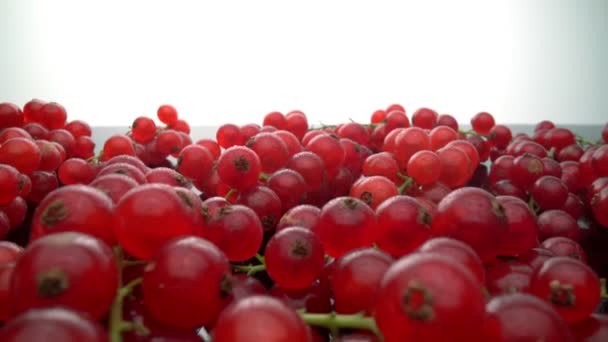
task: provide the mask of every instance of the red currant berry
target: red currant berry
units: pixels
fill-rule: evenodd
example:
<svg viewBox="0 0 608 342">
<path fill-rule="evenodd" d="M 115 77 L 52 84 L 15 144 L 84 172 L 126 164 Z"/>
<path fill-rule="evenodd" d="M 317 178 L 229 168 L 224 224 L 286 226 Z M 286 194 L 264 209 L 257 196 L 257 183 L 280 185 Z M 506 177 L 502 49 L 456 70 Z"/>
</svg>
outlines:
<svg viewBox="0 0 608 342">
<path fill-rule="evenodd" d="M 195 237 L 183 237 L 166 243 L 156 252 L 145 269 L 143 276 L 142 289 L 146 308 L 155 320 L 170 327 L 182 329 L 192 329 L 199 326 L 211 323 L 215 320 L 223 307 L 230 293 L 230 266 L 227 258 L 217 247 L 208 241 Z"/>
<path fill-rule="evenodd" d="M 274 235 L 268 242 L 265 249 L 265 260 L 267 273 L 275 283 L 282 288 L 294 290 L 305 289 L 309 287 L 320 276 L 325 264 L 323 249 L 318 237 L 314 233 L 307 229 L 299 227 L 291 227 L 282 230 Z"/>
<path fill-rule="evenodd" d="M 205 233 L 205 237 L 210 241 L 216 244 L 226 255 L 230 261 L 245 261 L 253 257 L 258 251 L 262 243 L 263 235 L 263 227 L 256 213 L 251 208 L 241 205 L 228 205 L 220 208 L 216 213 L 207 220 L 207 227 Z"/>
<path fill-rule="evenodd" d="M 18 260 L 14 272 L 12 281 L 11 292 L 14 313 L 19 314 L 31 309 L 56 306 L 62 306 L 87 314 L 96 319 L 102 318 L 108 311 L 116 293 L 118 285 L 118 268 L 111 249 L 100 240 L 85 234 L 73 232 L 52 233 L 31 243 Z"/>
<path fill-rule="evenodd" d="M 488 134 L 495 125 L 494 119 L 492 115 L 486 112 L 480 112 L 471 118 L 470 122 L 472 127 L 474 131 L 480 134 Z"/>
<path fill-rule="evenodd" d="M 261 169 L 261 163 L 259 158 L 253 150 L 243 146 L 234 146 L 224 151 L 218 160 L 217 167 L 218 175 L 221 181 L 227 185 L 237 190 L 244 190 L 257 184 Z"/>
<path fill-rule="evenodd" d="M 479 333 L 478 327 L 485 314 L 485 302 L 482 292 L 482 286 L 468 270 L 455 261 L 434 253 L 414 253 L 393 263 L 386 272 L 381 282 L 376 303 L 374 315 L 377 324 L 386 342 L 415 340 L 424 341 L 439 341 L 451 339 L 459 341 L 475 340 Z"/>
<path fill-rule="evenodd" d="M 539 268 L 535 272 L 531 281 L 531 292 L 542 299 L 549 301 L 560 315 L 570 324 L 579 322 L 587 318 L 593 312 L 600 301 L 600 281 L 598 277 L 591 268 L 580 261 L 567 257 L 555 257 L 548 260 Z"/>
<path fill-rule="evenodd" d="M 378 294 L 380 283 L 386 271 L 394 261 L 391 257 L 383 252 L 372 248 L 366 248 L 353 251 L 343 256 L 336 261 L 331 283 L 335 309 L 337 313 L 348 314 L 352 314 L 362 312 L 369 314 L 373 313 L 376 298 Z"/>
<path fill-rule="evenodd" d="M 551 306 L 545 302 L 529 294 L 506 294 L 493 298 L 486 306 L 487 315 L 482 328 L 484 341 L 532 341 L 555 342 L 574 342 L 574 338 L 568 326 Z"/>
<path fill-rule="evenodd" d="M 296 312 L 279 300 L 269 296 L 257 296 L 249 297 L 239 301 L 228 307 L 220 314 L 212 331 L 212 341 L 235 341 L 246 342 L 273 341 L 308 342 L 312 340 L 309 328 L 302 320 Z"/>
</svg>

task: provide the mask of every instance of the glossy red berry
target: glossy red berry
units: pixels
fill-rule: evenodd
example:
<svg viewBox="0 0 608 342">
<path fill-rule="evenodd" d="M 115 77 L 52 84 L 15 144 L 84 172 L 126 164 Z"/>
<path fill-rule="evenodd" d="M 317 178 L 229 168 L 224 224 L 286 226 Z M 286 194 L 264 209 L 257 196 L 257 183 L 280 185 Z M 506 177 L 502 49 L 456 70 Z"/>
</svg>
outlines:
<svg viewBox="0 0 608 342">
<path fill-rule="evenodd" d="M 533 213 L 525 202 L 519 198 L 511 196 L 499 196 L 495 198 L 503 208 L 508 225 L 508 231 L 499 249 L 499 255 L 506 256 L 518 255 L 525 252 L 538 245 L 537 231 L 538 229 L 536 219 Z"/>
<path fill-rule="evenodd" d="M 582 247 L 575 241 L 571 239 L 564 237 L 558 236 L 556 237 L 552 237 L 547 239 L 542 242 L 541 247 L 545 248 L 553 253 L 557 256 L 567 256 L 581 261 L 586 262 L 587 258 L 586 253 Z"/>
<path fill-rule="evenodd" d="M 245 261 L 255 256 L 259 249 L 262 243 L 263 233 L 263 227 L 256 213 L 250 208 L 239 204 L 231 205 L 221 207 L 213 216 L 208 219 L 204 237 L 210 241 L 217 245 L 226 255 L 230 261 Z"/>
<path fill-rule="evenodd" d="M 451 115 L 447 114 L 440 114 L 437 120 L 437 125 L 441 125 L 450 127 L 451 128 L 456 131 L 458 131 L 459 127 L 457 120 Z"/>
<path fill-rule="evenodd" d="M 593 216 L 598 223 L 604 227 L 608 229 L 608 185 L 601 190 L 591 199 L 590 203 L 592 210 Z"/>
<path fill-rule="evenodd" d="M 194 218 L 191 213 L 191 200 L 180 195 L 173 187 L 162 184 L 146 184 L 137 187 L 126 193 L 116 205 L 113 224 L 114 232 L 119 244 L 131 255 L 144 260 L 150 258 L 160 247 L 164 243 L 170 239 L 187 235 L 199 235 L 199 227 L 195 225 Z"/>
<path fill-rule="evenodd" d="M 374 211 L 366 204 L 361 200 L 351 197 L 337 197 L 325 204 L 321 210 L 317 231 L 324 249 L 327 254 L 334 257 L 338 257 L 354 249 L 370 246 L 373 242 L 376 222 L 376 217 Z"/>
<path fill-rule="evenodd" d="M 438 341 L 451 339 L 459 341 L 467 341 L 476 339 L 479 333 L 478 327 L 485 314 L 485 302 L 482 292 L 482 286 L 465 267 L 446 257 L 432 253 L 416 253 L 402 258 L 391 265 L 382 279 L 374 313 L 375 320 L 386 342 L 415 340 L 424 341 Z"/>
<path fill-rule="evenodd" d="M 531 281 L 531 292 L 543 300 L 549 301 L 566 322 L 570 324 L 579 322 L 583 320 L 593 313 L 600 300 L 600 282 L 599 278 L 591 268 L 582 262 L 568 257 L 555 257 L 548 260 L 539 268 L 535 272 Z"/>
<path fill-rule="evenodd" d="M 308 288 L 320 275 L 325 265 L 324 252 L 318 237 L 310 230 L 300 227 L 291 227 L 282 230 L 273 235 L 271 239 L 267 243 L 264 254 L 265 258 L 266 270 L 273 281 L 279 286 L 286 289 L 296 290 Z"/>
<path fill-rule="evenodd" d="M 31 233 L 31 239 L 35 240 L 49 234 L 58 232 L 73 231 L 84 233 L 99 238 L 109 245 L 114 245 L 116 241 L 112 227 L 114 207 L 110 198 L 102 192 L 92 187 L 83 185 L 69 185 L 56 190 L 48 194 L 37 206 L 32 220 Z"/>
<path fill-rule="evenodd" d="M 317 190 L 321 185 L 325 173 L 323 160 L 315 153 L 307 151 L 302 151 L 291 156 L 285 167 L 299 173 L 304 179 L 307 185 L 307 190 Z"/>
<path fill-rule="evenodd" d="M 20 108 L 16 105 L 8 102 L 3 102 L 5 103 L 0 103 L 0 130 L 11 127 L 19 127 L 23 126 L 24 120 L 24 115 Z"/>
<path fill-rule="evenodd" d="M 387 252 L 394 257 L 399 257 L 410 253 L 417 249 L 423 243 L 430 238 L 430 216 L 426 210 L 425 211 L 416 199 L 408 196 L 394 196 L 382 203 L 376 210 L 377 221 L 375 231 L 375 241 L 379 248 Z"/>
<path fill-rule="evenodd" d="M 474 167 L 470 159 L 464 151 L 456 147 L 443 147 L 436 152 L 441 162 L 441 173 L 439 179 L 440 182 L 453 189 L 465 185 L 473 175 Z"/>
<path fill-rule="evenodd" d="M 12 138 L 5 142 L 0 147 L 0 163 L 11 165 L 17 169 L 22 173 L 29 174 L 38 169 L 41 160 L 40 149 L 32 140 L 25 138 Z"/>
<path fill-rule="evenodd" d="M 543 241 L 549 238 L 559 236 L 566 237 L 576 241 L 580 240 L 581 233 L 577 221 L 567 213 L 562 210 L 556 209 L 542 212 L 538 217 L 537 221 L 538 227 L 538 236 L 540 241 Z"/>
<path fill-rule="evenodd" d="M 176 170 L 188 179 L 203 179 L 208 177 L 212 170 L 214 159 L 210 152 L 204 147 L 197 145 L 188 145 L 181 150 L 177 161 Z"/>
<path fill-rule="evenodd" d="M 257 342 L 261 341 L 274 342 L 284 341 L 297 342 L 308 342 L 312 340 L 309 329 L 296 312 L 279 300 L 271 297 L 258 295 L 249 297 L 235 303 L 222 311 L 211 333 L 213 341 L 226 341 Z"/>
<path fill-rule="evenodd" d="M 154 254 L 144 272 L 142 286 L 145 306 L 155 320 L 170 327 L 185 329 L 190 329 L 213 322 L 223 307 L 230 293 L 230 266 L 227 258 L 217 247 L 208 241 L 195 237 L 184 237 L 167 242 Z"/>
<path fill-rule="evenodd" d="M 494 117 L 490 114 L 486 112 L 480 112 L 471 118 L 470 122 L 474 131 L 480 134 L 488 134 L 495 125 Z"/>
<path fill-rule="evenodd" d="M 142 143 L 146 143 L 150 141 L 155 138 L 156 132 L 156 126 L 155 121 L 148 117 L 143 116 L 135 119 L 132 124 L 131 129 L 132 138 L 135 142 Z"/>
<path fill-rule="evenodd" d="M 294 207 L 288 210 L 280 219 L 277 225 L 276 230 L 277 232 L 283 229 L 293 226 L 297 226 L 309 229 L 314 232 L 317 228 L 318 223 L 320 214 L 320 209 L 317 207 L 312 205 L 302 204 Z"/>
<path fill-rule="evenodd" d="M 59 167 L 57 171 L 58 178 L 61 183 L 65 185 L 78 184 L 88 184 L 95 178 L 97 171 L 93 165 L 82 159 L 78 158 L 71 158 L 64 161 Z"/>
<path fill-rule="evenodd" d="M 326 170 L 335 170 L 340 167 L 344 160 L 345 156 L 344 149 L 338 139 L 326 134 L 320 134 L 308 142 L 305 146 L 305 150 L 315 153 L 323 160 Z"/>
<path fill-rule="evenodd" d="M 38 116 L 39 114 L 40 123 L 50 130 L 59 129 L 63 128 L 66 122 L 67 117 L 67 113 L 64 107 L 58 103 L 54 102 L 50 102 L 45 104 L 39 109 L 39 113 L 35 115 Z"/>
<path fill-rule="evenodd" d="M 239 195 L 236 203 L 244 205 L 254 210 L 263 226 L 265 232 L 273 231 L 281 217 L 282 211 L 281 199 L 279 197 L 273 190 L 266 186 L 258 185 L 241 192 Z"/>
<path fill-rule="evenodd" d="M 350 196 L 361 199 L 374 210 L 382 203 L 386 200 L 399 194 L 397 187 L 393 181 L 383 176 L 371 176 L 367 177 L 360 177 L 351 187 L 349 195 Z"/>
<path fill-rule="evenodd" d="M 298 110 L 288 112 L 285 116 L 287 123 L 286 130 L 291 132 L 301 141 L 304 136 L 309 129 L 306 115 L 302 112 Z"/>
<path fill-rule="evenodd" d="M 511 177 L 510 177 L 517 186 L 525 190 L 529 190 L 536 181 L 537 180 L 544 175 L 544 167 L 541 158 L 530 154 L 525 154 L 515 158 L 513 161 L 513 166 L 511 169 Z"/>
<path fill-rule="evenodd" d="M 98 177 L 90 183 L 88 185 L 99 190 L 107 195 L 112 201 L 115 204 L 130 190 L 134 188 L 138 185 L 133 179 L 127 176 L 119 174 L 109 174 Z"/>
<path fill-rule="evenodd" d="M 480 284 L 484 284 L 485 274 L 483 264 L 477 253 L 468 245 L 461 241 L 451 238 L 440 237 L 436 238 L 433 238 L 425 242 L 418 249 L 418 251 L 424 253 L 435 253 L 444 256 L 461 264 L 473 274 Z"/>
<path fill-rule="evenodd" d="M 416 110 L 412 115 L 412 125 L 418 127 L 425 129 L 432 129 L 436 126 L 438 117 L 439 116 L 437 112 L 431 109 L 422 107 Z"/>
<path fill-rule="evenodd" d="M 561 179 L 554 176 L 542 176 L 534 183 L 530 192 L 533 198 L 540 207 L 545 210 L 561 208 L 567 199 L 568 195 L 568 188 Z"/>
<path fill-rule="evenodd" d="M 31 243 L 18 260 L 14 271 L 11 288 L 11 293 L 14 313 L 19 314 L 31 309 L 58 306 L 63 306 L 91 316 L 96 319 L 102 318 L 108 311 L 116 293 L 118 285 L 118 268 L 111 249 L 103 242 L 89 235 L 73 232 L 62 232 L 48 235 Z"/>
<path fill-rule="evenodd" d="M 519 294 L 507 294 L 495 297 L 486 305 L 487 315 L 482 328 L 484 341 L 498 341 L 502 342 L 515 341 L 574 342 L 574 338 L 567 325 L 555 310 L 546 302 L 528 294 Z"/>
<path fill-rule="evenodd" d="M 508 222 L 502 206 L 489 192 L 478 188 L 468 187 L 453 191 L 438 204 L 437 212 L 434 217 L 431 226 L 431 231 L 434 236 L 444 236 L 456 238 L 469 244 L 479 255 L 484 262 L 492 261 L 498 253 L 504 237 L 508 232 Z"/>
<path fill-rule="evenodd" d="M 175 124 L 178 119 L 178 113 L 176 109 L 171 105 L 165 104 L 158 107 L 157 112 L 157 118 L 163 123 L 167 125 L 171 125 Z"/>
<path fill-rule="evenodd" d="M 12 263 L 18 260 L 23 252 L 24 248 L 12 242 L 8 241 L 0 241 L 0 265 Z"/>
<path fill-rule="evenodd" d="M 218 159 L 217 166 L 218 175 L 221 181 L 227 185 L 238 190 L 244 190 L 257 184 L 261 169 L 261 163 L 259 158 L 253 150 L 243 146 L 234 146 L 224 151 Z"/>
<path fill-rule="evenodd" d="M 271 173 L 283 167 L 287 163 L 289 156 L 289 152 L 286 145 L 281 138 L 272 133 L 258 133 L 252 137 L 247 141 L 246 145 L 257 154 L 260 160 L 262 172 Z"/>
<path fill-rule="evenodd" d="M 18 196 L 20 191 L 19 186 L 19 171 L 10 165 L 0 164 L 0 205 L 8 205 Z"/>
<path fill-rule="evenodd" d="M 442 164 L 441 159 L 435 152 L 427 150 L 416 152 L 409 160 L 406 168 L 408 176 L 412 178 L 418 184 L 422 185 L 431 184 L 437 181 L 440 177 L 442 173 Z"/>
<path fill-rule="evenodd" d="M 351 314 L 362 312 L 369 314 L 373 312 L 381 281 L 385 273 L 394 260 L 387 254 L 379 250 L 371 248 L 366 248 L 353 251 L 343 256 L 337 260 L 333 273 L 331 284 L 335 308 L 336 312 L 344 314 Z"/>
<path fill-rule="evenodd" d="M 79 341 L 102 342 L 108 341 L 108 336 L 104 328 L 99 323 L 89 319 L 81 314 L 67 309 L 58 307 L 59 308 L 51 308 L 31 310 L 10 320 L 7 324 L 0 329 L 0 340 L 5 341 L 44 341 L 51 337 L 55 341 Z"/>
<path fill-rule="evenodd" d="M 71 133 L 74 138 L 77 138 L 82 136 L 86 136 L 91 137 L 92 133 L 91 127 L 90 126 L 87 122 L 80 120 L 75 120 L 68 122 L 64 127 L 64 129 Z"/>
</svg>

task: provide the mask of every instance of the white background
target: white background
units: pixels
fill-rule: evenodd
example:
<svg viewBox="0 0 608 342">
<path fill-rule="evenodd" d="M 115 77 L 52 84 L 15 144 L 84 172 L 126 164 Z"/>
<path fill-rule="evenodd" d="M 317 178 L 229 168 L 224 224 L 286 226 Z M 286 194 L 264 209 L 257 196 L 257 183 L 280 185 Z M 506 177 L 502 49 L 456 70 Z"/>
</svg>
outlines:
<svg viewBox="0 0 608 342">
<path fill-rule="evenodd" d="M 71 118 L 87 119 L 93 125 L 129 125 L 136 115 L 154 115 L 159 104 L 175 104 L 181 116 L 194 125 L 259 122 L 268 111 L 302 109 L 313 123 L 334 123 L 351 119 L 367 123 L 370 113 L 393 102 L 402 103 L 410 114 L 418 107 L 427 106 L 466 122 L 478 111 L 490 111 L 502 123 L 529 123 L 548 118 L 560 123 L 602 123 L 608 120 L 608 19 L 608 1 L 517 0 L 511 1 L 230 1 L 66 1 L 0 0 L 0 100 L 22 104 L 34 97 L 64 103 Z"/>
</svg>

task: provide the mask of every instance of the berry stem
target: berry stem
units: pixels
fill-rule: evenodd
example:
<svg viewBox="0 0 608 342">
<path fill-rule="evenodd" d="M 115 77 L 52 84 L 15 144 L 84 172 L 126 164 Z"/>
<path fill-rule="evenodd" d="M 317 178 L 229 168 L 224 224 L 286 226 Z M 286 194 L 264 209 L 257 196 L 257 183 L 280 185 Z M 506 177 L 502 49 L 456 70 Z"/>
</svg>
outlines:
<svg viewBox="0 0 608 342">
<path fill-rule="evenodd" d="M 262 171 L 259 175 L 258 179 L 263 181 L 267 181 L 269 178 L 269 174 L 263 172 Z"/>
<path fill-rule="evenodd" d="M 237 191 L 237 190 L 232 188 L 226 193 L 227 194 L 223 197 L 227 200 L 229 200 Z"/>
<path fill-rule="evenodd" d="M 140 260 L 124 260 L 122 266 L 124 267 L 122 268 L 128 267 L 145 265 L 147 262 L 148 261 Z"/>
<path fill-rule="evenodd" d="M 123 253 L 121 248 L 117 246 L 114 249 L 115 258 L 118 265 L 119 273 L 119 288 L 110 309 L 109 328 L 110 342 L 122 342 L 122 332 L 135 329 L 143 334 L 150 331 L 145 326 L 131 322 L 124 322 L 122 316 L 124 299 L 132 292 L 135 287 L 141 284 L 142 280 L 141 278 L 134 279 L 124 286 L 123 285 L 122 273 L 126 263 L 123 257 Z"/>
<path fill-rule="evenodd" d="M 337 336 L 337 332 L 342 328 L 349 329 L 361 329 L 368 330 L 380 337 L 380 333 L 374 319 L 371 317 L 366 316 L 361 313 L 353 314 L 338 314 L 334 312 L 321 314 L 317 313 L 312 313 L 300 312 L 300 316 L 306 323 L 310 325 L 328 328 L 332 333 L 332 335 Z"/>
<path fill-rule="evenodd" d="M 255 256 L 255 257 L 259 262 L 263 264 L 265 263 L 265 259 L 264 256 L 260 255 L 262 254 L 257 253 Z"/>
<path fill-rule="evenodd" d="M 539 214 L 540 208 L 538 204 L 534 199 L 532 196 L 530 196 L 528 202 L 528 206 L 535 216 Z"/>
<path fill-rule="evenodd" d="M 594 145 L 596 144 L 592 142 L 577 134 L 576 133 L 575 138 L 577 143 L 581 145 Z"/>
<path fill-rule="evenodd" d="M 403 194 L 409 188 L 413 182 L 413 178 L 406 176 L 405 177 L 404 182 L 399 186 L 398 191 L 399 194 Z"/>
<path fill-rule="evenodd" d="M 606 278 L 602 278 L 600 279 L 601 291 L 601 298 L 606 299 L 608 299 L 608 291 L 606 287 Z"/>
<path fill-rule="evenodd" d="M 235 265 L 233 266 L 235 270 L 236 271 L 246 273 L 249 275 L 253 275 L 259 272 L 267 270 L 266 269 L 266 265 L 264 264 L 260 264 L 258 265 Z"/>
</svg>

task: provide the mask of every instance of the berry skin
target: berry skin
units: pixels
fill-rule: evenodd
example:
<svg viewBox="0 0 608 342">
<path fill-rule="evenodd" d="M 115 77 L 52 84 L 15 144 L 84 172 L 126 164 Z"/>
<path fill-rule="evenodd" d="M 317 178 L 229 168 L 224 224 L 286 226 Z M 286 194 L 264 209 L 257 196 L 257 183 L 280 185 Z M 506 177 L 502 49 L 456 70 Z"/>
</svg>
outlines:
<svg viewBox="0 0 608 342">
<path fill-rule="evenodd" d="M 156 132 L 156 126 L 155 122 L 151 118 L 145 117 L 139 117 L 134 120 L 131 127 L 133 140 L 138 143 L 146 143 L 154 139 Z"/>
<path fill-rule="evenodd" d="M 20 174 L 18 170 L 13 167 L 9 165 L 0 164 L 0 206 L 8 205 L 18 196 L 20 191 L 19 186 L 19 178 Z"/>
<path fill-rule="evenodd" d="M 441 173 L 438 181 L 453 189 L 465 185 L 469 180 L 473 174 L 474 169 L 471 161 L 467 154 L 462 149 L 455 147 L 443 147 L 436 152 L 441 161 Z"/>
<path fill-rule="evenodd" d="M 375 236 L 378 247 L 396 258 L 410 253 L 417 249 L 423 243 L 430 238 L 430 217 L 427 211 L 423 209 L 417 200 L 411 197 L 402 195 L 392 197 L 383 202 L 376 210 L 376 215 L 377 219 Z"/>
<path fill-rule="evenodd" d="M 77 138 L 82 136 L 86 136 L 91 137 L 92 135 L 92 131 L 90 126 L 87 122 L 80 120 L 75 120 L 68 122 L 64 127 L 65 131 L 66 130 L 72 134 L 74 138 Z"/>
<path fill-rule="evenodd" d="M 449 258 L 461 264 L 473 274 L 480 284 L 483 284 L 485 279 L 483 264 L 476 252 L 468 245 L 458 240 L 442 237 L 431 239 L 422 244 L 418 250 L 418 252 L 427 253 L 435 253 Z"/>
<path fill-rule="evenodd" d="M 137 187 L 127 192 L 116 205 L 113 223 L 114 233 L 120 245 L 132 256 L 145 260 L 151 257 L 167 240 L 187 235 L 196 235 L 198 228 L 191 213 L 190 201 L 180 195 L 173 187 L 162 184 L 146 184 Z"/>
<path fill-rule="evenodd" d="M 252 137 L 247 141 L 246 145 L 257 154 L 260 160 L 262 172 L 271 173 L 276 171 L 281 168 L 287 163 L 289 156 L 289 152 L 286 145 L 281 138 L 272 133 L 258 133 Z"/>
<path fill-rule="evenodd" d="M 31 233 L 31 241 L 50 234 L 67 231 L 75 231 L 91 235 L 102 240 L 110 246 L 114 245 L 116 241 L 112 227 L 114 207 L 110 198 L 102 192 L 92 187 L 84 185 L 69 185 L 56 190 L 48 194 L 37 206 L 32 220 Z"/>
<path fill-rule="evenodd" d="M 559 236 L 555 237 L 552 237 L 542 242 L 541 247 L 546 249 L 552 252 L 557 256 L 567 256 L 583 262 L 586 262 L 587 259 L 586 254 L 582 247 L 575 241 L 571 239 L 564 237 Z"/>
<path fill-rule="evenodd" d="M 189 179 L 204 179 L 208 177 L 212 170 L 214 160 L 212 154 L 204 147 L 197 145 L 190 145 L 183 148 L 180 152 L 177 163 L 177 171 Z"/>
<path fill-rule="evenodd" d="M 138 185 L 133 179 L 127 176 L 119 174 L 107 174 L 97 178 L 89 184 L 89 186 L 97 189 L 106 194 L 111 199 L 114 204 L 118 203 L 121 198 L 130 190 L 134 188 Z"/>
<path fill-rule="evenodd" d="M 480 134 L 489 134 L 491 130 L 495 125 L 494 119 L 492 115 L 486 112 L 480 112 L 471 118 L 470 122 L 474 131 Z"/>
<path fill-rule="evenodd" d="M 257 295 L 246 298 L 235 303 L 222 311 L 211 333 L 213 341 L 222 342 L 258 342 L 262 341 L 269 342 L 307 342 L 312 341 L 309 329 L 296 312 L 279 300 L 268 296 Z"/>
<path fill-rule="evenodd" d="M 251 208 L 238 204 L 236 205 L 229 205 L 221 207 L 207 222 L 207 226 L 205 232 L 205 238 L 217 245 L 226 255 L 230 261 L 245 261 L 255 256 L 261 246 L 263 237 L 263 227 L 256 213 Z"/>
<path fill-rule="evenodd" d="M 369 177 L 360 177 L 352 186 L 349 195 L 362 200 L 374 210 L 382 203 L 386 200 L 398 195 L 399 193 L 395 183 L 389 179 L 383 176 L 371 176 Z"/>
<path fill-rule="evenodd" d="M 258 185 L 240 193 L 237 199 L 237 204 L 242 204 L 254 210 L 263 226 L 265 232 L 270 232 L 274 230 L 281 215 L 281 201 L 277 194 L 271 189 L 265 186 Z"/>
<path fill-rule="evenodd" d="M 552 307 L 547 303 L 529 294 L 507 294 L 495 297 L 486 305 L 487 315 L 482 327 L 484 341 L 497 341 L 501 342 L 516 341 L 570 342 L 575 342 L 574 338 L 568 326 Z"/>
<path fill-rule="evenodd" d="M 541 242 L 549 238 L 559 236 L 566 237 L 578 241 L 581 235 L 577 222 L 575 219 L 563 210 L 549 210 L 540 214 L 537 219 L 538 231 L 538 237 Z"/>
<path fill-rule="evenodd" d="M 499 255 L 506 256 L 518 255 L 527 251 L 537 246 L 539 242 L 537 236 L 537 223 L 534 215 L 526 203 L 519 198 L 511 196 L 499 196 L 495 198 L 503 208 L 508 224 L 508 231 L 499 250 Z"/>
<path fill-rule="evenodd" d="M 568 257 L 555 257 L 546 261 L 534 274 L 531 281 L 531 292 L 540 298 L 549 301 L 566 322 L 570 324 L 579 322 L 587 318 L 593 312 L 600 301 L 600 280 L 593 270 L 588 266 L 582 262 Z"/>
<path fill-rule="evenodd" d="M 325 252 L 329 255 L 335 257 L 339 257 L 354 249 L 370 246 L 374 240 L 374 234 L 376 222 L 376 217 L 374 211 L 361 200 L 351 197 L 337 197 L 325 204 L 321 210 L 319 221 L 316 231 L 319 236 Z"/>
<path fill-rule="evenodd" d="M 537 180 L 544 175 L 544 166 L 541 158 L 538 157 L 531 154 L 525 154 L 515 158 L 513 161 L 513 166 L 511 169 L 511 179 L 517 186 L 525 190 L 529 190 L 536 181 Z"/>
<path fill-rule="evenodd" d="M 145 305 L 148 311 L 155 320 L 167 326 L 182 329 L 190 329 L 213 322 L 223 307 L 230 293 L 230 266 L 227 258 L 217 247 L 210 242 L 197 237 L 184 237 L 170 241 L 163 245 L 151 259 L 144 271 L 142 286 Z"/>
<path fill-rule="evenodd" d="M 20 172 L 28 175 L 37 170 L 40 164 L 41 158 L 40 150 L 36 143 L 29 139 L 25 138 L 12 138 L 5 142 L 0 147 L 0 163 L 11 165 L 20 171 Z"/>
<path fill-rule="evenodd" d="M 21 127 L 24 122 L 24 115 L 20 108 L 16 105 L 11 103 L 3 102 L 5 103 L 0 103 L 0 130 L 11 127 Z"/>
<path fill-rule="evenodd" d="M 108 160 L 115 156 L 124 155 L 128 155 L 135 156 L 135 150 L 133 145 L 133 141 L 127 136 L 123 134 L 116 134 L 106 140 L 103 147 L 103 159 Z"/>
<path fill-rule="evenodd" d="M 360 312 L 371 314 L 373 311 L 381 280 L 387 270 L 394 261 L 387 253 L 371 248 L 366 248 L 353 251 L 343 256 L 337 260 L 333 273 L 331 282 L 332 290 L 336 312 L 344 314 L 352 314 Z"/>
<path fill-rule="evenodd" d="M 433 129 L 437 125 L 438 113 L 432 109 L 426 108 L 418 108 L 412 115 L 412 125 L 418 127 L 425 129 Z"/>
<path fill-rule="evenodd" d="M 608 185 L 598 192 L 592 199 L 590 204 L 591 204 L 593 215 L 599 224 L 608 229 Z"/>
<path fill-rule="evenodd" d="M 78 158 L 69 158 L 62 163 L 57 170 L 57 174 L 60 182 L 65 185 L 78 184 L 89 184 L 95 178 L 96 174 L 96 170 L 94 166 L 86 161 L 82 159 Z"/>
<path fill-rule="evenodd" d="M 261 163 L 259 158 L 253 150 L 243 146 L 235 146 L 229 148 L 222 153 L 217 162 L 217 170 L 220 180 L 227 185 L 237 190 L 244 190 L 257 184 L 261 169 Z"/>
<path fill-rule="evenodd" d="M 411 177 L 418 184 L 423 185 L 435 183 L 440 178 L 442 171 L 442 163 L 440 158 L 434 151 L 423 150 L 415 153 L 408 162 L 407 167 L 407 175 Z"/>
<path fill-rule="evenodd" d="M 108 337 L 104 328 L 98 323 L 93 320 L 89 320 L 81 314 L 67 309 L 66 308 L 52 308 L 31 310 L 10 320 L 0 330 L 0 340 L 5 341 L 46 341 L 50 340 L 55 341 L 79 341 L 102 342 L 108 341 Z"/>
<path fill-rule="evenodd" d="M 320 134 L 309 141 L 305 146 L 305 150 L 315 153 L 323 160 L 326 170 L 335 170 L 340 167 L 344 160 L 345 156 L 344 149 L 338 139 L 326 134 Z"/>
<path fill-rule="evenodd" d="M 22 253 L 24 249 L 20 246 L 12 242 L 8 241 L 0 241 L 0 265 L 5 264 L 16 262 Z"/>
<path fill-rule="evenodd" d="M 401 341 L 442 341 L 446 340 L 465 341 L 475 340 L 479 333 L 478 327 L 485 314 L 485 300 L 482 293 L 482 286 L 465 267 L 443 256 L 432 253 L 414 253 L 393 263 L 386 272 L 380 284 L 374 315 L 376 322 L 386 342 Z"/>
<path fill-rule="evenodd" d="M 157 112 L 157 116 L 159 120 L 163 123 L 167 125 L 173 125 L 177 122 L 178 118 L 178 113 L 176 109 L 172 106 L 167 104 L 165 104 L 158 107 Z"/>
<path fill-rule="evenodd" d="M 59 129 L 63 128 L 65 125 L 67 117 L 67 113 L 64 107 L 58 103 L 54 102 L 50 102 L 43 105 L 39 110 L 39 114 L 40 122 L 45 127 L 50 130 Z"/>
<path fill-rule="evenodd" d="M 309 229 L 314 232 L 315 231 L 318 223 L 320 214 L 320 209 L 317 207 L 312 205 L 302 204 L 304 205 L 299 205 L 288 210 L 280 219 L 277 225 L 276 230 L 277 232 L 288 227 L 297 226 Z"/>
<path fill-rule="evenodd" d="M 568 188 L 561 179 L 554 176 L 543 176 L 537 180 L 532 187 L 531 194 L 534 199 L 539 205 L 544 210 L 561 208 L 566 201 L 568 196 Z"/>
<path fill-rule="evenodd" d="M 265 263 L 268 274 L 275 283 L 279 286 L 286 289 L 292 290 L 307 289 L 320 276 L 325 264 L 323 249 L 318 237 L 311 231 L 307 229 L 299 227 L 291 227 L 282 230 L 274 235 L 268 242 L 265 249 Z"/>
<path fill-rule="evenodd" d="M 484 262 L 492 261 L 498 253 L 504 237 L 508 232 L 509 228 L 507 218 L 501 205 L 489 192 L 478 188 L 467 187 L 453 191 L 441 200 L 439 204 L 431 225 L 431 231 L 434 236 L 443 236 L 452 237 L 467 243 L 476 251 Z"/>
<path fill-rule="evenodd" d="M 263 119 L 263 126 L 268 126 L 266 125 L 272 126 L 280 130 L 288 128 L 287 127 L 287 121 L 285 117 L 282 113 L 275 111 L 273 112 L 267 113 Z"/>
<path fill-rule="evenodd" d="M 292 133 L 301 141 L 304 136 L 308 130 L 308 123 L 306 115 L 302 112 L 298 110 L 294 110 L 286 114 L 285 116 L 287 123 L 286 130 Z"/>
<path fill-rule="evenodd" d="M 314 190 L 319 189 L 323 181 L 325 171 L 323 160 L 315 153 L 307 151 L 302 151 L 291 156 L 285 167 L 299 173 L 304 179 L 309 190 Z"/>
<path fill-rule="evenodd" d="M 11 287 L 11 294 L 14 314 L 20 314 L 30 309 L 57 306 L 63 306 L 87 314 L 96 319 L 102 318 L 108 311 L 116 293 L 118 285 L 118 268 L 111 249 L 100 240 L 88 235 L 72 232 L 62 232 L 48 235 L 30 244 L 18 260 L 14 272 Z"/>
</svg>

